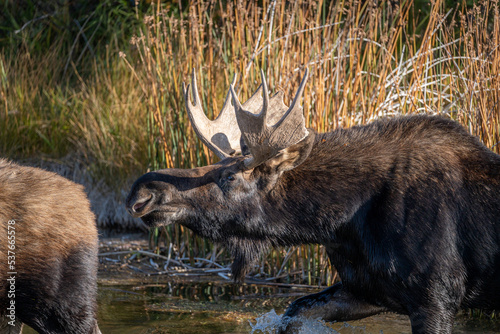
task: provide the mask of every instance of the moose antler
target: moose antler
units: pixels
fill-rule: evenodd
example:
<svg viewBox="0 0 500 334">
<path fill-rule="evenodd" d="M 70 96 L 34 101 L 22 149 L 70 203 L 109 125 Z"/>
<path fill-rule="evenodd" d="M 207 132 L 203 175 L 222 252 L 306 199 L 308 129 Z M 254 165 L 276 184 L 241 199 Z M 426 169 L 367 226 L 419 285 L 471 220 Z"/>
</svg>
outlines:
<svg viewBox="0 0 500 334">
<path fill-rule="evenodd" d="M 201 106 L 201 101 L 198 93 L 195 73 L 193 69 L 192 75 L 191 92 L 189 83 L 186 87 L 183 82 L 183 93 L 189 118 L 193 127 L 195 132 L 205 145 L 210 149 L 221 159 L 233 156 L 241 152 L 240 142 L 241 134 L 236 118 L 235 110 L 230 97 L 231 93 L 229 89 L 222 109 L 217 118 L 212 121 L 207 118 Z M 258 113 L 262 107 L 263 99 L 261 95 L 262 84 L 251 97 L 243 104 L 243 108 L 252 113 Z M 272 114 L 271 120 L 274 119 L 279 120 L 286 109 L 282 101 L 282 93 L 280 92 L 271 98 L 271 105 L 278 105 L 281 100 L 282 107 L 275 110 L 285 110 L 280 113 Z M 234 90 L 234 85 L 236 81 L 236 73 L 231 86 Z M 191 93 L 194 99 L 194 105 L 191 101 Z"/>
<path fill-rule="evenodd" d="M 212 121 L 207 118 L 201 106 L 201 101 L 198 94 L 196 78 L 194 70 L 192 71 L 192 94 L 194 98 L 194 106 L 191 102 L 190 91 L 189 92 L 190 85 L 185 86 L 183 82 L 183 92 L 188 115 L 195 132 L 205 145 L 206 145 L 221 159 L 235 155 L 241 151 L 240 144 L 241 133 L 238 127 L 234 110 L 230 100 L 230 93 L 228 92 L 222 109 L 217 118 Z M 231 88 L 236 80 L 236 74 L 231 85 Z"/>
<path fill-rule="evenodd" d="M 246 103 L 241 105 L 231 84 L 230 90 L 233 98 L 233 102 L 237 121 L 244 141 L 252 155 L 244 161 L 246 168 L 250 169 L 255 167 L 275 156 L 282 150 L 297 143 L 306 137 L 308 132 L 305 126 L 305 120 L 303 114 L 303 109 L 300 105 L 299 101 L 301 97 L 308 78 L 308 71 L 307 68 L 298 90 L 290 107 L 287 108 L 282 99 L 283 95 L 279 93 L 274 96 L 270 100 L 266 81 L 262 70 L 261 72 L 263 95 L 262 105 L 260 113 L 256 114 L 253 110 L 249 110 Z"/>
<path fill-rule="evenodd" d="M 270 98 L 263 72 L 261 70 L 262 83 L 251 97 L 241 105 L 233 88 L 236 81 L 235 76 L 226 97 L 222 110 L 216 119 L 212 121 L 207 118 L 202 108 L 197 88 L 196 77 L 193 69 L 191 85 L 194 105 L 191 101 L 190 85 L 183 85 L 183 93 L 189 118 L 198 137 L 221 159 L 233 156 L 241 152 L 240 142 L 241 137 L 252 155 L 244 161 L 246 168 L 253 168 L 277 154 L 281 150 L 300 141 L 308 134 L 303 115 L 303 110 L 299 103 L 308 75 L 307 69 L 290 109 L 283 103 L 283 93 L 279 92 Z"/>
</svg>

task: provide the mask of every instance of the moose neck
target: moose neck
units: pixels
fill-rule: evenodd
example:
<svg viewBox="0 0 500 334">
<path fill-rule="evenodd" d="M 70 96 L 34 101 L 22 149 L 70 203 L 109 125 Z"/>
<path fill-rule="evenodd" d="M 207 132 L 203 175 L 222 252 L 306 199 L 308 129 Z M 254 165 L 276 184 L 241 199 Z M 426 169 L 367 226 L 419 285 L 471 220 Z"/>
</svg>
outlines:
<svg viewBox="0 0 500 334">
<path fill-rule="evenodd" d="M 314 146 L 309 157 L 298 167 L 283 174 L 273 189 L 263 202 L 265 222 L 263 228 L 268 239 L 272 245 L 281 246 L 314 243 L 329 244 L 334 238 L 337 229 L 351 221 L 364 210 L 372 198 L 382 186 L 390 168 L 392 161 L 385 161 L 383 157 L 377 154 L 377 146 L 384 145 L 358 135 L 360 128 L 353 128 L 346 130 L 340 129 L 331 133 L 317 134 Z M 361 152 L 373 150 L 372 154 L 365 154 Z"/>
</svg>

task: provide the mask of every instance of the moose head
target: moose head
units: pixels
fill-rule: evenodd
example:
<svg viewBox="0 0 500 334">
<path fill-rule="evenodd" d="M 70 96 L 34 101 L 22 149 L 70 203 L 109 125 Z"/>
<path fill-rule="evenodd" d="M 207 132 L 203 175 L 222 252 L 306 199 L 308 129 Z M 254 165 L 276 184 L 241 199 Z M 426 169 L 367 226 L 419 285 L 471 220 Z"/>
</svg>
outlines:
<svg viewBox="0 0 500 334">
<path fill-rule="evenodd" d="M 134 217 L 139 217 L 150 227 L 180 223 L 206 238 L 229 247 L 235 258 L 232 269 L 235 279 L 242 279 L 247 265 L 269 246 L 304 243 L 304 232 L 294 227 L 300 219 L 291 216 L 287 206 L 293 206 L 293 201 L 287 203 L 288 184 L 297 185 L 296 181 L 300 176 L 284 178 L 284 175 L 300 166 L 308 157 L 314 144 L 315 132 L 306 128 L 300 100 L 308 77 L 307 69 L 290 107 L 284 104 L 281 91 L 270 98 L 264 75 L 261 71 L 262 83 L 254 94 L 244 103 L 240 103 L 234 89 L 235 79 L 231 85 L 219 116 L 213 121 L 209 120 L 202 109 L 194 72 L 191 85 L 183 88 L 187 111 L 192 125 L 199 138 L 221 159 L 220 163 L 192 169 L 164 169 L 145 174 L 135 182 L 126 201 L 127 210 Z"/>
</svg>

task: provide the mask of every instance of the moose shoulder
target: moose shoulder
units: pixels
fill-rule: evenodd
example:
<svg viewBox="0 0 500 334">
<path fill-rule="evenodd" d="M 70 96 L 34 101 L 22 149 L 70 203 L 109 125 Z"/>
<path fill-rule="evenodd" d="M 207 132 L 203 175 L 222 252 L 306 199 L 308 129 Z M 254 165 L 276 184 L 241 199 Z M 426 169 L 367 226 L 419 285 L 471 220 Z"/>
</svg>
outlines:
<svg viewBox="0 0 500 334">
<path fill-rule="evenodd" d="M 302 109 L 298 104 L 307 76 L 307 72 L 289 109 L 283 104 L 281 92 L 269 98 L 265 79 L 257 92 L 243 105 L 239 103 L 232 85 L 221 114 L 215 121 L 209 121 L 201 110 L 193 74 L 193 105 L 188 88 L 184 91 L 187 108 L 197 135 L 223 160 L 214 165 L 192 169 L 167 169 L 145 174 L 135 182 L 127 199 L 128 212 L 152 226 L 180 223 L 205 237 L 228 246 L 235 258 L 232 269 L 235 279 L 243 279 L 248 265 L 269 247 L 312 243 L 323 244 L 343 281 L 317 294 L 306 296 L 294 302 L 287 310 L 283 330 L 289 332 L 300 323 L 300 316 L 320 317 L 328 321 L 344 321 L 357 319 L 385 311 L 391 311 L 409 315 L 413 333 L 450 333 L 455 313 L 462 307 L 500 310 L 500 158 L 453 121 L 441 117 L 420 115 L 377 121 L 367 125 L 320 134 L 305 128 Z"/>
</svg>

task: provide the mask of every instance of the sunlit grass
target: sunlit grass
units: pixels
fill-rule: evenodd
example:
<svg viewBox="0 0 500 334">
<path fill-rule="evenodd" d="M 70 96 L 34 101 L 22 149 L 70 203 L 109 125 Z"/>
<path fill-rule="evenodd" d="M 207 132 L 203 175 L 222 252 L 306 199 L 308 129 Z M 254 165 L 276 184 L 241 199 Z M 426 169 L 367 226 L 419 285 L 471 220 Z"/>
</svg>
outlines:
<svg viewBox="0 0 500 334">
<path fill-rule="evenodd" d="M 119 60 L 118 52 L 121 47 L 129 45 L 128 31 L 134 27 L 139 14 L 123 0 L 112 3 L 108 1 L 91 4 L 85 2 L 68 4 L 55 1 L 30 0 L 17 2 L 9 0 L 3 3 L 0 17 L 4 20 L 0 28 L 0 153 L 4 157 L 36 164 L 41 160 L 71 165 L 76 160 L 95 183 L 85 185 L 90 189 L 98 183 L 103 183 L 118 192 L 127 186 L 131 179 L 141 173 L 147 160 L 147 133 L 142 91 L 137 88 L 137 82 L 124 63 Z"/>
<path fill-rule="evenodd" d="M 75 87 L 55 85 L 44 72 L 57 70 L 56 57 L 47 56 L 47 63 L 39 63 L 27 60 L 9 65 L 6 59 L 0 55 L 0 68 L 4 69 L 0 93 L 3 97 L 0 121 L 0 150 L 3 156 L 24 160 L 35 157 L 52 160 L 79 159 L 91 169 L 94 177 L 106 180 L 109 185 L 124 187 L 129 174 L 138 172 L 146 163 L 147 158 L 145 110 L 139 102 L 142 98 L 142 93 L 136 89 L 136 81 L 123 69 L 119 74 L 96 67 L 94 79 L 82 81 Z"/>
</svg>

